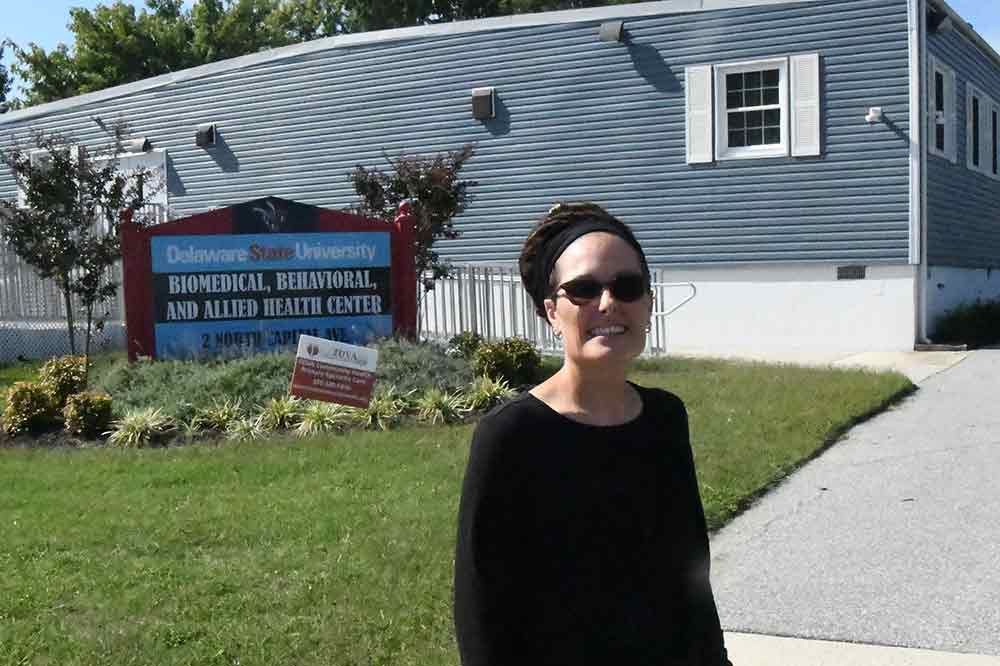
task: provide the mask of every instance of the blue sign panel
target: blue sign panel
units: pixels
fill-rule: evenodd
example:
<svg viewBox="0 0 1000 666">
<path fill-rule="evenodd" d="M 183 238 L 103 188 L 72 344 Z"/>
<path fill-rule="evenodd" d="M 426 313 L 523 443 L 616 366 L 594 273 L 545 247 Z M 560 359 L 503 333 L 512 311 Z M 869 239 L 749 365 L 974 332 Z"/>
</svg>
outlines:
<svg viewBox="0 0 1000 666">
<path fill-rule="evenodd" d="M 181 236 L 156 236 L 151 239 L 155 352 L 158 358 L 228 355 L 294 348 L 301 333 L 359 345 L 392 334 L 389 232 L 332 232 Z"/>
</svg>

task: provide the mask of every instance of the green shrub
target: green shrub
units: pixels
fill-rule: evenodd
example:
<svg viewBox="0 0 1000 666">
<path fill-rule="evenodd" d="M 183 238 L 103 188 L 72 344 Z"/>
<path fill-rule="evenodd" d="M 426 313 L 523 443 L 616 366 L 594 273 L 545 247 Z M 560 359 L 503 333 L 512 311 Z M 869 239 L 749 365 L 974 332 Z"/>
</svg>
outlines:
<svg viewBox="0 0 1000 666">
<path fill-rule="evenodd" d="M 112 423 L 111 430 L 108 434 L 108 443 L 123 448 L 139 448 L 160 440 L 172 431 L 174 427 L 174 421 L 159 409 L 150 407 L 143 409 L 130 411 L 120 419 Z"/>
<path fill-rule="evenodd" d="M 464 392 L 464 401 L 467 408 L 471 411 L 484 411 L 513 397 L 516 393 L 509 385 L 507 381 L 503 379 L 496 380 L 486 375 L 475 379 Z"/>
<path fill-rule="evenodd" d="M 63 356 L 65 357 L 52 358 L 43 364 L 39 372 L 39 381 L 46 385 L 51 392 L 57 409 L 61 409 L 70 395 L 84 391 L 86 387 L 87 372 L 86 359 L 82 356 Z"/>
<path fill-rule="evenodd" d="M 298 424 L 301 417 L 301 401 L 294 396 L 287 395 L 272 399 L 262 406 L 259 418 L 261 427 L 266 430 L 284 430 L 293 428 Z"/>
<path fill-rule="evenodd" d="M 453 423 L 462 417 L 465 405 L 460 395 L 453 394 L 436 387 L 432 387 L 426 390 L 416 401 L 417 414 L 419 419 L 430 424 L 447 423 Z"/>
<path fill-rule="evenodd" d="M 931 337 L 935 342 L 955 344 L 966 344 L 976 347 L 1000 343 L 1000 300 L 978 301 L 971 303 L 962 304 L 946 312 L 935 323 Z"/>
<path fill-rule="evenodd" d="M 63 416 L 66 430 L 72 434 L 80 435 L 90 438 L 96 437 L 108 429 L 112 416 L 112 397 L 105 393 L 93 391 L 86 391 L 70 395 L 67 399 L 63 411 Z"/>
<path fill-rule="evenodd" d="M 292 354 L 261 354 L 250 357 L 221 361 L 147 361 L 132 363 L 120 360 L 105 370 L 100 377 L 95 377 L 93 385 L 115 396 L 115 412 L 119 415 L 131 409 L 157 407 L 177 421 L 192 420 L 197 417 L 200 406 L 219 404 L 239 397 L 243 406 L 264 404 L 271 399 L 287 394 L 294 358 Z"/>
<path fill-rule="evenodd" d="M 16 383 L 6 391 L 6 398 L 3 413 L 3 430 L 11 436 L 27 433 L 38 433 L 50 428 L 57 423 L 58 409 L 50 386 L 41 382 L 22 381 Z"/>
<path fill-rule="evenodd" d="M 296 429 L 296 434 L 300 436 L 307 436 L 317 434 L 344 430 L 357 420 L 357 410 L 345 405 L 315 401 L 308 401 L 301 412 L 301 420 Z"/>
<path fill-rule="evenodd" d="M 511 386 L 521 386 L 532 383 L 536 380 L 541 364 L 541 357 L 532 342 L 514 337 L 497 342 L 484 342 L 475 353 L 472 365 L 477 375 L 506 380 Z"/>
<path fill-rule="evenodd" d="M 463 358 L 469 361 L 473 359 L 475 353 L 484 341 L 483 337 L 476 332 L 466 331 L 454 336 L 449 339 L 446 353 L 450 356 Z"/>
<path fill-rule="evenodd" d="M 421 391 L 430 386 L 438 386 L 445 390 L 458 390 L 465 386 L 474 376 L 469 362 L 462 358 L 449 357 L 443 346 L 429 342 L 413 343 L 404 339 L 386 338 L 375 344 L 379 354 L 377 372 L 377 379 L 380 384 L 395 386 L 399 392 Z"/>
</svg>

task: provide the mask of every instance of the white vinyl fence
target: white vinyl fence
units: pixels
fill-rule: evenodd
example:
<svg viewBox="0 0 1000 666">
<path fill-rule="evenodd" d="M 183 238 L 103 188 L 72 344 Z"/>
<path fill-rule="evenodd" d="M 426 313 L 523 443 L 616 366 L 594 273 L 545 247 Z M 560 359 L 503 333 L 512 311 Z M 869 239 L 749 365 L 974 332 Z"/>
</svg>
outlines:
<svg viewBox="0 0 1000 666">
<path fill-rule="evenodd" d="M 66 307 L 63 296 L 52 280 L 41 280 L 34 268 L 24 262 L 0 238 L 0 363 L 7 363 L 22 359 L 42 359 L 66 354 L 70 352 L 69 337 L 65 321 Z M 94 334 L 92 341 L 92 351 L 124 348 L 124 309 L 121 284 L 121 262 L 108 271 L 107 278 L 119 284 L 118 294 L 115 298 L 95 308 L 94 316 L 105 319 L 103 330 Z M 82 354 L 85 334 L 85 315 L 75 300 L 73 304 L 76 333 L 77 352 Z M 150 205 L 142 211 L 154 223 L 166 222 L 166 211 L 162 206 Z"/>
<path fill-rule="evenodd" d="M 518 268 L 510 266 L 461 265 L 455 267 L 452 277 L 436 280 L 434 289 L 423 294 L 419 317 L 420 334 L 426 338 L 444 341 L 462 332 L 475 332 L 488 339 L 499 339 L 516 336 L 532 341 L 544 353 L 562 353 L 561 341 L 553 335 L 549 326 L 536 314 L 530 297 L 522 286 Z M 663 283 L 658 271 L 652 270 L 654 296 L 657 309 L 668 303 L 673 304 L 668 310 L 655 310 L 644 355 L 651 356 L 664 355 L 667 350 L 667 316 L 693 298 L 696 292 L 693 283 Z"/>
</svg>

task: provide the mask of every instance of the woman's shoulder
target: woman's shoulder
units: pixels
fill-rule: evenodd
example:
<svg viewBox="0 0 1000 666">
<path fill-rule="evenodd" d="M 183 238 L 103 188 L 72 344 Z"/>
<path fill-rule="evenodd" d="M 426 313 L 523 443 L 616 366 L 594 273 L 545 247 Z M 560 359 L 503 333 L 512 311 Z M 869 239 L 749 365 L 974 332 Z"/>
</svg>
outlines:
<svg viewBox="0 0 1000 666">
<path fill-rule="evenodd" d="M 630 382 L 629 383 L 638 391 L 643 403 L 643 411 L 651 410 L 651 413 L 658 414 L 670 413 L 671 414 L 679 412 L 686 415 L 686 408 L 682 399 L 675 394 L 665 389 L 653 387 L 646 387 Z"/>
<path fill-rule="evenodd" d="M 544 417 L 544 410 L 540 410 L 536 400 L 526 390 L 516 396 L 494 407 L 481 417 L 477 425 L 477 431 L 484 430 L 500 432 L 509 435 L 512 431 L 533 429 L 537 427 Z"/>
</svg>

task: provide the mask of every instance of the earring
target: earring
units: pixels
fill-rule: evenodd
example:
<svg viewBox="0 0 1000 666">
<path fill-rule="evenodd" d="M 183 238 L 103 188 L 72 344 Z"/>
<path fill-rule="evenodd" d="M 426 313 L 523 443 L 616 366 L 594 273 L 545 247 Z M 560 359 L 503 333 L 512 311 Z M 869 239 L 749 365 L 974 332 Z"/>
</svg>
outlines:
<svg viewBox="0 0 1000 666">
<path fill-rule="evenodd" d="M 557 338 L 561 338 L 562 336 L 562 332 L 559 330 L 554 329 L 553 331 L 553 335 Z"/>
<path fill-rule="evenodd" d="M 647 333 L 647 334 L 651 332 L 651 323 L 647 323 L 645 327 L 645 333 Z"/>
</svg>

